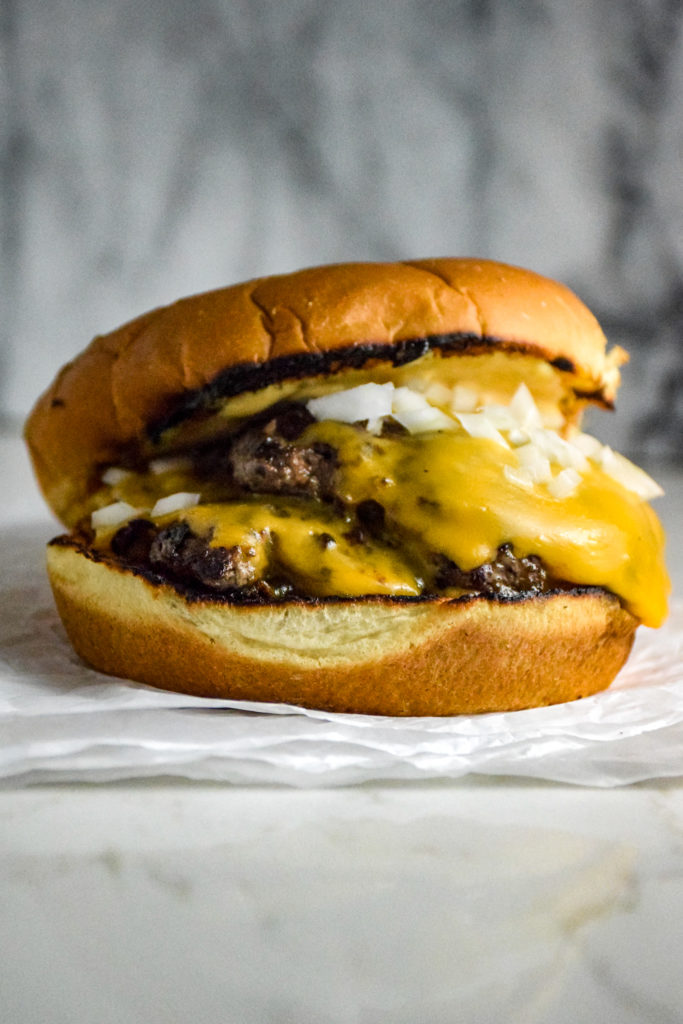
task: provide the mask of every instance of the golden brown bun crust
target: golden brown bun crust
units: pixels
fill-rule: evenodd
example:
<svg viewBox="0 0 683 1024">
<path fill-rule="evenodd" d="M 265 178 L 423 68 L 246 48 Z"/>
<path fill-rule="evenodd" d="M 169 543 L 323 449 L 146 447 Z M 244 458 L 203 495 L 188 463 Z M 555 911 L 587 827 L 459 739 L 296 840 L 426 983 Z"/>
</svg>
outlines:
<svg viewBox="0 0 683 1024">
<path fill-rule="evenodd" d="M 261 606 L 238 606 L 207 601 L 185 602 L 168 584 L 159 585 L 105 561 L 92 559 L 73 543 L 61 542 L 48 547 L 48 568 L 57 606 L 71 642 L 79 655 L 98 670 L 171 690 L 218 698 L 280 702 L 334 711 L 386 715 L 436 716 L 519 709 L 573 700 L 606 689 L 627 658 L 638 622 L 613 596 L 601 591 L 563 593 L 509 603 L 476 599 L 456 603 L 441 599 L 404 603 L 381 600 Z"/>
<path fill-rule="evenodd" d="M 39 483 L 50 506 L 70 526 L 77 517 L 74 511 L 93 487 L 92 476 L 97 467 L 117 462 L 122 450 L 167 413 L 177 399 L 206 386 L 228 367 L 259 364 L 282 357 L 340 351 L 363 345 L 386 346 L 388 359 L 396 342 L 456 333 L 492 340 L 495 345 L 532 353 L 565 369 L 578 389 L 611 402 L 623 353 L 618 349 L 606 356 L 604 335 L 592 314 L 568 288 L 532 272 L 485 260 L 443 259 L 390 264 L 362 263 L 321 267 L 253 281 L 185 299 L 142 316 L 108 335 L 97 337 L 86 350 L 63 370 L 38 402 L 27 423 L 26 436 Z"/>
</svg>

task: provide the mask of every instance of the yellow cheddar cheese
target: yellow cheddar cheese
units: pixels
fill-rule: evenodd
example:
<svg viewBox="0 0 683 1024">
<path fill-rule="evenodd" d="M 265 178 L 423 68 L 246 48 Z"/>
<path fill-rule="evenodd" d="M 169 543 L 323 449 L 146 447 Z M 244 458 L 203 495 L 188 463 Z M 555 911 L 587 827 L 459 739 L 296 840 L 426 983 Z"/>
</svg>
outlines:
<svg viewBox="0 0 683 1024">
<path fill-rule="evenodd" d="M 202 490 L 201 504 L 175 514 L 214 546 L 254 548 L 255 565 L 275 564 L 311 596 L 359 596 L 364 594 L 419 595 L 434 569 L 434 556 L 445 556 L 466 572 L 493 559 L 500 545 L 511 544 L 516 557 L 538 555 L 555 578 L 581 585 L 599 586 L 616 594 L 636 617 L 649 626 L 659 626 L 666 616 L 669 583 L 664 562 L 664 535 L 658 519 L 649 504 L 591 463 L 572 494 L 557 499 L 543 486 L 521 487 L 505 475 L 504 466 L 516 466 L 516 454 L 492 441 L 453 430 L 376 437 L 357 425 L 327 421 L 312 423 L 296 442 L 304 446 L 323 441 L 338 451 L 337 494 L 349 508 L 372 498 L 383 506 L 392 544 L 366 538 L 361 545 L 351 534 L 351 517 L 334 506 L 308 499 L 271 497 L 235 498 L 226 484 L 198 479 L 191 469 L 156 475 L 132 474 L 114 488 L 115 498 L 150 508 L 156 498 L 175 490 Z"/>
</svg>

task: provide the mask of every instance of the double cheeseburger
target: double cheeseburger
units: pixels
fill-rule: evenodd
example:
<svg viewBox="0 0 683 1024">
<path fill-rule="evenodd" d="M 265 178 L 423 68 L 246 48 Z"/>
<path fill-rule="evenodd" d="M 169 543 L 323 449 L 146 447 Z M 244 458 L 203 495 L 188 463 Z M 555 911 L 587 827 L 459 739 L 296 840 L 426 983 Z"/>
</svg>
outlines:
<svg viewBox="0 0 683 1024">
<path fill-rule="evenodd" d="M 70 531 L 48 545 L 48 570 L 57 606 L 74 649 L 96 669 L 163 688 L 214 697 L 288 703 L 329 710 L 386 715 L 445 715 L 524 708 L 572 700 L 607 688 L 627 657 L 639 622 L 657 627 L 665 618 L 668 589 L 661 527 L 647 500 L 662 492 L 644 472 L 579 428 L 586 403 L 612 408 L 624 351 L 607 346 L 596 319 L 568 288 L 529 271 L 479 259 L 437 259 L 400 263 L 327 266 L 250 282 L 181 300 L 98 338 L 57 376 L 28 419 L 26 437 L 45 498 Z"/>
</svg>

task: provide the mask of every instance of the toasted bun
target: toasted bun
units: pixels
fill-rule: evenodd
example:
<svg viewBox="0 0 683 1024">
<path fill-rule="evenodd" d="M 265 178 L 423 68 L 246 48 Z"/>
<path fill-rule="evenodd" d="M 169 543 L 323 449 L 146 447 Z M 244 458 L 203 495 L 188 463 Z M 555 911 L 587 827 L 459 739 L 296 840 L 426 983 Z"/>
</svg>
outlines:
<svg viewBox="0 0 683 1024">
<path fill-rule="evenodd" d="M 116 463 L 125 449 L 181 408 L 192 406 L 204 389 L 229 396 L 260 388 L 265 381 L 336 372 L 345 366 L 411 360 L 433 346 L 447 355 L 498 350 L 527 353 L 553 364 L 566 378 L 566 389 L 599 402 L 612 403 L 625 353 L 616 348 L 607 355 L 604 335 L 594 317 L 573 293 L 560 284 L 525 270 L 485 260 L 443 259 L 391 264 L 351 264 L 323 267 L 258 280 L 192 297 L 142 316 L 110 334 L 96 338 L 81 356 L 65 367 L 35 407 L 25 430 L 38 481 L 49 504 L 62 521 L 72 526 L 82 514 L 99 466 Z"/>
<path fill-rule="evenodd" d="M 435 716 L 519 709 L 563 702 L 593 694 L 608 686 L 628 656 L 637 621 L 612 595 L 593 589 L 504 602 L 475 598 L 457 601 L 439 599 L 408 601 L 377 599 L 261 606 L 233 605 L 213 600 L 183 600 L 172 586 L 146 579 L 62 538 L 48 547 L 49 574 L 58 608 L 73 647 L 89 664 L 106 673 L 128 677 L 157 687 L 211 697 L 287 703 L 333 711 L 389 715 Z"/>
<path fill-rule="evenodd" d="M 460 371 L 471 355 L 484 376 L 531 373 L 552 382 L 550 397 L 566 425 L 587 400 L 611 405 L 625 354 L 618 348 L 607 354 L 605 338 L 591 312 L 564 286 L 531 272 L 489 261 L 444 259 L 392 264 L 353 264 L 323 267 L 254 281 L 187 299 L 149 313 L 92 343 L 81 356 L 65 367 L 32 412 L 25 430 L 38 480 L 50 505 L 65 524 L 74 525 L 91 509 L 105 467 L 191 443 L 193 429 L 243 416 L 254 396 L 266 405 L 301 388 L 340 386 L 357 371 L 392 375 L 422 357 L 428 373 L 443 374 L 441 358 Z M 74 535 L 56 540 L 48 547 L 48 569 L 58 609 L 75 650 L 96 669 L 168 689 L 216 697 L 287 703 L 336 711 L 390 715 L 443 715 L 517 709 L 572 700 L 607 688 L 628 655 L 638 621 L 612 594 L 597 588 L 580 588 L 506 601 L 480 597 L 392 599 L 378 596 L 247 604 L 185 591 L 144 569 L 134 569 Z"/>
</svg>

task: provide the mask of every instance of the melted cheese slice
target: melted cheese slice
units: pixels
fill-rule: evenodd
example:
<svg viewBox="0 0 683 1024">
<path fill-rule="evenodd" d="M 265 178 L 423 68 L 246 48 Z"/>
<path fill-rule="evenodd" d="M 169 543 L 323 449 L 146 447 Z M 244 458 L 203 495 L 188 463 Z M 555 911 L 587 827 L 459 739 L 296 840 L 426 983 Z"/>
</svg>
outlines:
<svg viewBox="0 0 683 1024">
<path fill-rule="evenodd" d="M 665 535 L 652 507 L 596 467 L 591 467 L 570 497 L 553 498 L 545 487 L 522 488 L 505 478 L 503 466 L 516 466 L 516 456 L 494 442 L 451 431 L 396 438 L 373 438 L 353 427 L 328 422 L 313 425 L 300 440 L 315 438 L 332 444 L 342 452 L 341 496 L 352 503 L 372 497 L 380 502 L 405 536 L 449 558 L 466 571 L 493 559 L 500 544 L 511 543 L 517 556 L 539 555 L 556 577 L 581 585 L 598 585 L 618 595 L 635 616 L 648 625 L 659 626 L 666 615 L 669 584 L 663 557 Z"/>
<path fill-rule="evenodd" d="M 279 570 L 298 581 L 301 588 L 313 596 L 341 595 L 355 597 L 371 593 L 398 596 L 418 596 L 421 590 L 421 580 L 412 573 L 406 562 L 389 549 L 371 544 L 360 545 L 349 538 L 350 525 L 341 520 L 313 512 L 292 502 L 267 504 L 237 503 L 200 505 L 183 513 L 182 518 L 197 535 L 211 535 L 211 545 L 215 547 L 239 547 L 253 558 L 265 551 L 271 572 Z"/>
<path fill-rule="evenodd" d="M 358 596 L 366 594 L 417 595 L 434 575 L 435 556 L 445 556 L 467 571 L 492 560 L 501 544 L 511 544 L 516 556 L 539 555 L 555 577 L 580 585 L 595 585 L 615 593 L 635 616 L 648 626 L 660 626 L 666 615 L 669 583 L 663 559 L 664 537 L 660 523 L 649 505 L 594 465 L 585 472 L 577 489 L 566 498 L 554 498 L 544 486 L 522 487 L 505 477 L 504 467 L 517 465 L 515 453 L 487 439 L 473 438 L 460 431 L 375 437 L 360 427 L 327 421 L 312 424 L 296 442 L 304 446 L 320 440 L 333 446 L 339 454 L 337 492 L 350 507 L 371 498 L 382 504 L 394 546 L 371 541 L 359 545 L 351 533 L 352 520 L 317 502 L 287 498 L 233 499 L 217 480 L 201 481 L 190 470 L 153 476 L 133 474 L 109 493 L 138 507 L 174 491 L 202 491 L 202 504 L 170 517 L 185 520 L 197 534 L 209 537 L 211 545 L 253 550 L 254 564 L 279 568 L 313 596 Z"/>
</svg>

